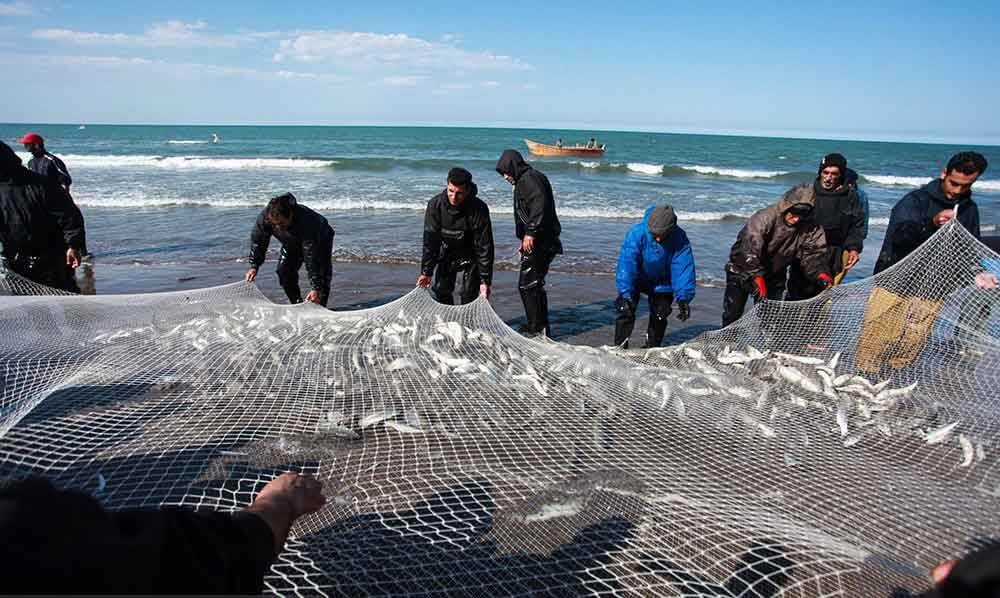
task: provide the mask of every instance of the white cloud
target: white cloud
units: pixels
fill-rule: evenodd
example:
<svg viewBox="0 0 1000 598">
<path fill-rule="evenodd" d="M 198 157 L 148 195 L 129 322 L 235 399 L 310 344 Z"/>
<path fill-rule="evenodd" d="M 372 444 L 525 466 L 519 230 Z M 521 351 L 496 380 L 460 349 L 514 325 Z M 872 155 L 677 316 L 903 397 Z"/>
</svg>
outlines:
<svg viewBox="0 0 1000 598">
<path fill-rule="evenodd" d="M 360 69 L 384 67 L 400 68 L 487 70 L 532 70 L 532 66 L 516 58 L 484 51 L 470 51 L 459 48 L 451 43 L 429 41 L 401 33 L 385 34 L 362 32 L 314 31 L 299 34 L 293 38 L 281 40 L 274 61 L 279 62 L 287 60 L 305 62 L 335 64 L 344 68 Z"/>
<path fill-rule="evenodd" d="M 497 81 L 489 80 L 490 81 L 485 81 L 481 82 L 480 86 L 487 88 L 493 88 L 500 87 L 501 83 Z"/>
<path fill-rule="evenodd" d="M 0 2 L 0 17 L 31 16 L 35 14 L 33 8 L 26 2 L 17 1 L 15 2 Z"/>
<path fill-rule="evenodd" d="M 251 43 L 257 40 L 280 35 L 275 32 L 258 32 L 246 31 L 233 34 L 217 34 L 210 31 L 207 23 L 203 21 L 187 22 L 179 20 L 170 20 L 151 24 L 142 34 L 89 32 L 55 28 L 37 29 L 31 33 L 31 37 L 42 40 L 81 45 L 113 45 L 122 46 L 190 48 L 199 47 L 233 48 Z"/>
<path fill-rule="evenodd" d="M 383 85 L 398 87 L 412 87 L 418 85 L 420 81 L 424 77 L 416 76 L 387 76 L 382 79 Z"/>
</svg>

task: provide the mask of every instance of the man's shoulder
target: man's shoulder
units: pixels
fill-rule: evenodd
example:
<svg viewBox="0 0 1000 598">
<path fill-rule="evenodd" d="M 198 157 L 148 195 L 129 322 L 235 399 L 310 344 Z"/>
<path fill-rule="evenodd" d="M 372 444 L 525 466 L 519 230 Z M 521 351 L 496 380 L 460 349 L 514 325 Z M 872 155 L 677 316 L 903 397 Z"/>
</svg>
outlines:
<svg viewBox="0 0 1000 598">
<path fill-rule="evenodd" d="M 469 206 L 474 213 L 489 215 L 489 206 L 483 200 L 476 196 L 468 200 Z"/>
</svg>

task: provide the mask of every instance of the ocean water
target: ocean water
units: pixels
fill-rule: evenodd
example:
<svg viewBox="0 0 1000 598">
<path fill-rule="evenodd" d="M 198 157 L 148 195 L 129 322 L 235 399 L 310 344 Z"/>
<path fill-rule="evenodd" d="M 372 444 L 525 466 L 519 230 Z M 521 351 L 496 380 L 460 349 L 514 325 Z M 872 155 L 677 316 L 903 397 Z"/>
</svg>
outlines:
<svg viewBox="0 0 1000 598">
<path fill-rule="evenodd" d="M 0 124 L 0 137 L 18 149 L 15 140 L 28 129 L 44 135 L 50 150 L 64 159 L 74 178 L 73 195 L 86 216 L 89 245 L 97 264 L 199 264 L 244 259 L 254 218 L 270 197 L 291 190 L 300 202 L 326 215 L 336 230 L 336 260 L 415 264 L 420 260 L 423 210 L 429 198 L 444 188 L 447 169 L 460 165 L 469 169 L 493 215 L 499 267 L 514 267 L 517 245 L 513 234 L 511 188 L 493 169 L 501 150 L 514 147 L 550 178 L 555 191 L 566 253 L 553 264 L 553 270 L 598 274 L 613 273 L 622 237 L 650 203 L 672 203 L 692 242 L 701 283 L 719 284 L 730 246 L 748 215 L 776 200 L 789 187 L 814 177 L 819 158 L 832 151 L 842 152 L 861 175 L 871 203 L 871 226 L 862 261 L 851 277 L 870 275 L 893 204 L 910 190 L 936 176 L 952 153 L 970 148 L 982 152 L 993 165 L 974 188 L 986 234 L 995 234 L 1000 220 L 1000 148 L 927 144 L 767 138 L 707 135 L 549 130 L 402 127 L 102 126 Z M 584 142 L 593 136 L 608 147 L 602 160 L 530 157 L 522 140 Z"/>
</svg>

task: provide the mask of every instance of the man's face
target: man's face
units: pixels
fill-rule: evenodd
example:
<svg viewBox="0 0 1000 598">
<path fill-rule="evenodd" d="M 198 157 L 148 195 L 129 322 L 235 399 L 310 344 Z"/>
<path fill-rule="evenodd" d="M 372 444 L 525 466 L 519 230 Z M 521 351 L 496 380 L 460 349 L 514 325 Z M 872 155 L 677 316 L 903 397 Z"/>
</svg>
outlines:
<svg viewBox="0 0 1000 598">
<path fill-rule="evenodd" d="M 951 173 L 942 171 L 941 178 L 941 190 L 949 200 L 955 200 L 969 193 L 973 184 L 977 180 L 981 173 L 976 173 L 969 175 L 962 173 L 957 170 L 952 170 Z"/>
<path fill-rule="evenodd" d="M 281 229 L 287 229 L 291 225 L 292 219 L 289 217 L 285 217 L 278 215 L 271 215 L 268 219 L 270 223 L 274 228 Z"/>
<path fill-rule="evenodd" d="M 465 186 L 461 186 L 448 182 L 446 192 L 447 190 L 447 197 L 450 204 L 454 206 L 460 206 L 466 199 L 468 195 L 468 190 Z"/>
<path fill-rule="evenodd" d="M 820 173 L 820 180 L 822 188 L 826 190 L 831 190 L 839 185 L 842 177 L 841 169 L 837 166 L 826 166 Z"/>
<path fill-rule="evenodd" d="M 503 178 L 509 183 L 513 186 L 516 182 L 513 176 L 513 175 L 504 173 L 506 174 L 502 174 Z"/>
<path fill-rule="evenodd" d="M 33 154 L 33 155 L 38 154 L 44 151 L 41 143 L 35 142 L 31 142 L 29 143 L 25 143 L 24 146 L 25 150 Z"/>
<path fill-rule="evenodd" d="M 801 222 L 802 216 L 795 214 L 791 212 L 786 212 L 784 215 L 784 219 L 787 225 L 792 227 L 797 226 Z"/>
</svg>

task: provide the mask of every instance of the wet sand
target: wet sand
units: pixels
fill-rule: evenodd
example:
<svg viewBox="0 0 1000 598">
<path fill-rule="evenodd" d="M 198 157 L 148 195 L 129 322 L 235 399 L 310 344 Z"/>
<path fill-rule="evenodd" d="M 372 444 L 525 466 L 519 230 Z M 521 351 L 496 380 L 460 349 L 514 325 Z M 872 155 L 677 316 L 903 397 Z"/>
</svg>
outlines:
<svg viewBox="0 0 1000 598">
<path fill-rule="evenodd" d="M 613 304 L 616 294 L 613 276 L 552 273 L 547 277 L 552 335 L 561 342 L 594 346 L 609 344 L 613 341 L 615 312 Z M 94 267 L 96 292 L 100 295 L 163 292 L 210 287 L 240 281 L 246 270 L 245 263 L 230 262 L 217 264 L 149 265 L 107 265 L 98 263 Z M 349 263 L 335 263 L 330 308 L 340 311 L 367 308 L 390 302 L 412 289 L 418 273 L 416 266 Z M 687 323 L 676 320 L 676 309 L 671 316 L 664 345 L 682 342 L 720 326 L 723 289 L 699 287 Z M 524 312 L 517 289 L 517 272 L 499 271 L 495 275 L 492 306 L 506 323 L 515 328 L 524 323 Z M 278 284 L 272 261 L 262 267 L 257 283 L 267 297 L 279 303 L 288 301 Z M 648 318 L 648 306 L 644 296 L 640 302 L 636 324 L 630 345 L 637 348 L 642 344 Z M 306 293 L 306 278 L 304 268 L 300 273 L 300 283 Z"/>
</svg>

